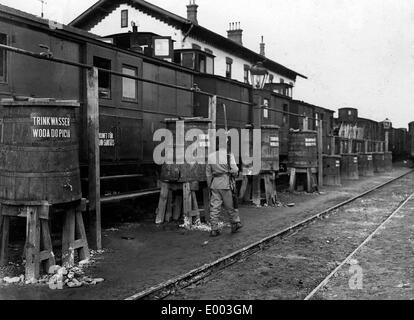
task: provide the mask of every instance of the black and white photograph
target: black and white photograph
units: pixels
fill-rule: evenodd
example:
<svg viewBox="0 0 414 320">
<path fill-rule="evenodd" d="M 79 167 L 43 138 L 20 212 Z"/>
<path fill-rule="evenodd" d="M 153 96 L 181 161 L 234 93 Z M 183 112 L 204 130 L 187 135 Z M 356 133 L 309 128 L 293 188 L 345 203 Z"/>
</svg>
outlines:
<svg viewBox="0 0 414 320">
<path fill-rule="evenodd" d="M 259 316 L 258 301 L 414 300 L 414 2 L 410 0 L 226 0 L 0 0 L 0 300 L 15 301 L 125 300 L 135 304 L 151 299 L 154 319 L 234 317 L 241 320 Z"/>
</svg>

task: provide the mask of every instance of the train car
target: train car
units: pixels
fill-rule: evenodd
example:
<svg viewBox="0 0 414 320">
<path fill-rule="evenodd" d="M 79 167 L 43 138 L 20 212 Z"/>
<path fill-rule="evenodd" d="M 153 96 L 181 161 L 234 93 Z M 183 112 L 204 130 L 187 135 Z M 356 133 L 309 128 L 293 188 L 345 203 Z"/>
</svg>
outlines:
<svg viewBox="0 0 414 320">
<path fill-rule="evenodd" d="M 320 119 L 323 123 L 322 128 L 323 154 L 331 154 L 331 145 L 330 138 L 333 134 L 334 126 L 334 111 L 329 109 L 307 103 L 303 101 L 293 100 L 292 103 L 292 112 L 301 115 L 305 117 L 292 117 L 294 118 L 291 124 L 291 128 L 296 129 L 304 129 L 304 124 L 308 130 L 318 130 Z"/>
<path fill-rule="evenodd" d="M 410 156 L 414 161 L 414 122 L 410 122 L 409 125 L 409 132 L 410 148 L 409 147 L 410 152 Z"/>
</svg>

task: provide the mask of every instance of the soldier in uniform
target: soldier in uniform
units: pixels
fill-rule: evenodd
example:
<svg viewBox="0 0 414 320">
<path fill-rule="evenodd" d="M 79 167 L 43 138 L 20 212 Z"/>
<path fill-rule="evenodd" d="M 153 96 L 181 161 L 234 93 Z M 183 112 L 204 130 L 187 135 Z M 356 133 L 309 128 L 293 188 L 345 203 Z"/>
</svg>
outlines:
<svg viewBox="0 0 414 320">
<path fill-rule="evenodd" d="M 232 177 L 237 177 L 239 170 L 233 154 L 228 154 L 226 148 L 219 148 L 219 150 L 210 154 L 209 153 L 208 162 L 206 169 L 207 182 L 210 189 L 210 221 L 212 230 L 211 231 L 210 236 L 215 237 L 219 235 L 220 233 L 218 226 L 220 213 L 222 205 L 229 215 L 231 223 L 231 232 L 236 233 L 242 226 L 238 212 L 234 207 L 232 185 Z"/>
</svg>

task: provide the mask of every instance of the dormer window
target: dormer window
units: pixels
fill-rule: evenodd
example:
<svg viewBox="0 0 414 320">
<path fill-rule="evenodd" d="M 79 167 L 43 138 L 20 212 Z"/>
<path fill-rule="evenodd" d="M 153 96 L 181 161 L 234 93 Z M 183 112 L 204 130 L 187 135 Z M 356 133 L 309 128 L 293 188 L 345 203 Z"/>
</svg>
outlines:
<svg viewBox="0 0 414 320">
<path fill-rule="evenodd" d="M 227 57 L 226 60 L 226 76 L 225 74 L 226 78 L 227 78 L 231 79 L 232 77 L 232 69 L 233 59 Z"/>
<path fill-rule="evenodd" d="M 195 70 L 202 73 L 214 74 L 214 60 L 215 56 L 211 53 L 207 51 L 202 51 L 196 48 L 192 49 L 175 50 L 175 62 L 187 68 Z"/>
<path fill-rule="evenodd" d="M 128 10 L 122 10 L 121 13 L 121 28 L 127 28 L 128 26 Z"/>
</svg>

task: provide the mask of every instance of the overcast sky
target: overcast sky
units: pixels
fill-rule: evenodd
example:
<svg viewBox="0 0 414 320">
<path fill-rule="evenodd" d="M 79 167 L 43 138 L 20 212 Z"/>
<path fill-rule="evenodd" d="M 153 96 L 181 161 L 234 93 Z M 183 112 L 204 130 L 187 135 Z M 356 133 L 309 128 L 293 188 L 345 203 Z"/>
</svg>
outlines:
<svg viewBox="0 0 414 320">
<path fill-rule="evenodd" d="M 354 107 L 359 109 L 360 116 L 380 121 L 388 117 L 393 121 L 395 127 L 407 127 L 407 123 L 414 120 L 414 0 L 408 0 L 225 0 L 196 0 L 199 7 L 199 24 L 225 36 L 229 22 L 240 21 L 244 31 L 243 40 L 246 47 L 259 52 L 260 35 L 263 35 L 266 43 L 266 56 L 302 74 L 308 76 L 309 80 L 298 78 L 294 94 L 294 98 L 335 110 L 341 107 Z M 45 17 L 65 23 L 69 22 L 93 4 L 97 0 L 47 0 L 45 7 Z M 0 3 L 40 16 L 41 4 L 39 0 L 0 0 Z M 179 15 L 185 17 L 188 0 L 148 0 L 153 3 Z"/>
</svg>

